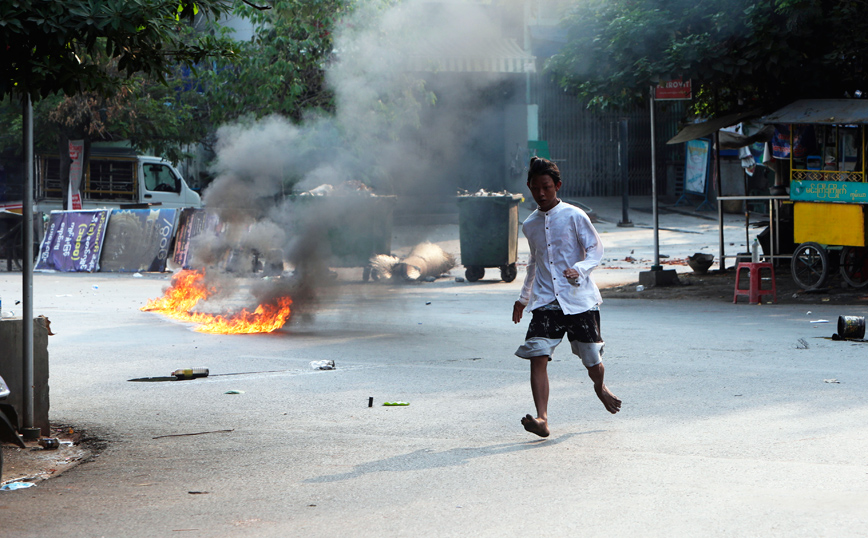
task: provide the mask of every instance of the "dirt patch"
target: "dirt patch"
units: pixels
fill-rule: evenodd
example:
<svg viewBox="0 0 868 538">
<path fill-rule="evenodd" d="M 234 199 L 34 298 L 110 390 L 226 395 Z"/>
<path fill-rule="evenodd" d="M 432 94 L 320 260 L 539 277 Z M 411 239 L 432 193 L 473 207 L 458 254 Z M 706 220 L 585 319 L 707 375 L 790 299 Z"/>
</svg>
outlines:
<svg viewBox="0 0 868 538">
<path fill-rule="evenodd" d="M 663 287 L 649 287 L 637 292 L 638 282 L 610 288 L 601 289 L 602 298 L 618 298 L 668 300 L 706 300 L 732 303 L 735 285 L 735 271 L 731 269 L 724 272 L 714 271 L 701 275 L 693 273 L 679 273 L 680 285 Z M 788 266 L 776 269 L 777 304 L 821 304 L 868 305 L 868 287 L 855 290 L 838 277 L 831 278 L 824 289 L 808 291 L 801 289 L 790 276 Z M 748 298 L 743 296 L 738 299 L 739 304 L 747 304 Z M 764 296 L 762 303 L 772 303 L 770 296 Z M 748 282 L 742 281 L 742 287 L 746 287 Z M 771 287 L 767 280 L 763 287 Z"/>
<path fill-rule="evenodd" d="M 85 435 L 70 425 L 52 425 L 51 437 L 58 439 L 59 445 L 57 449 L 49 450 L 44 448 L 36 441 L 26 442 L 27 448 L 20 448 L 13 445 L 3 445 L 3 474 L 0 485 L 16 482 L 30 482 L 35 483 L 58 475 L 73 467 L 94 457 L 104 447 L 105 443 L 97 439 Z"/>
</svg>

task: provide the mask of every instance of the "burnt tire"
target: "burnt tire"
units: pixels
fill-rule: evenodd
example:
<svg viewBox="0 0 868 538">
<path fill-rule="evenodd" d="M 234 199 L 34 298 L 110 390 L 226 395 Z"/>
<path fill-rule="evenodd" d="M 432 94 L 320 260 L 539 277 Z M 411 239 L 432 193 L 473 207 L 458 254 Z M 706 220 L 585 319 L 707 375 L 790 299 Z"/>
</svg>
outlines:
<svg viewBox="0 0 868 538">
<path fill-rule="evenodd" d="M 468 282 L 474 282 L 479 280 L 484 277 L 485 272 L 485 268 L 480 266 L 467 266 L 465 272 L 465 276 Z"/>
<path fill-rule="evenodd" d="M 510 282 L 514 281 L 517 275 L 517 268 L 514 263 L 506 265 L 500 267 L 501 279 L 505 282 Z"/>
<path fill-rule="evenodd" d="M 812 290 L 822 287 L 829 275 L 830 271 L 830 261 L 828 253 L 824 247 L 814 242 L 805 242 L 798 246 L 792 257 L 791 269 L 791 273 L 795 282 L 805 290 Z"/>
</svg>

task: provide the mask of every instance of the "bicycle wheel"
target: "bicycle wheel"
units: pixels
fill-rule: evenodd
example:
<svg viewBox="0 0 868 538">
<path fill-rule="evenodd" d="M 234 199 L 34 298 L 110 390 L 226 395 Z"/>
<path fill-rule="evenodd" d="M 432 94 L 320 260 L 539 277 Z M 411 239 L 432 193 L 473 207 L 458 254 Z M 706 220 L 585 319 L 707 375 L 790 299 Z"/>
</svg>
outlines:
<svg viewBox="0 0 868 538">
<path fill-rule="evenodd" d="M 850 285 L 855 288 L 861 288 L 868 285 L 868 250 L 864 247 L 848 247 L 843 247 L 840 260 L 840 272 L 843 279 Z"/>
<path fill-rule="evenodd" d="M 825 282 L 829 274 L 829 268 L 830 262 L 828 254 L 824 247 L 814 242 L 805 242 L 798 246 L 792 257 L 791 272 L 794 280 L 805 290 L 812 290 L 821 287 Z"/>
</svg>

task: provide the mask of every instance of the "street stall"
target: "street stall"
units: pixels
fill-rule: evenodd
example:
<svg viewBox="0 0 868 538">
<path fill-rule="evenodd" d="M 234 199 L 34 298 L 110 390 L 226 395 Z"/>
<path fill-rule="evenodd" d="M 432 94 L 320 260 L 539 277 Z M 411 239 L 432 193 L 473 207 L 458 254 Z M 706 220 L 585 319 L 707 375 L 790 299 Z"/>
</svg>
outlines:
<svg viewBox="0 0 868 538">
<path fill-rule="evenodd" d="M 775 134 L 771 143 L 775 156 L 781 163 L 785 178 L 789 180 L 789 201 L 792 205 L 793 223 L 793 239 L 797 246 L 791 257 L 791 272 L 795 281 L 806 290 L 821 288 L 837 270 L 849 285 L 858 288 L 868 285 L 868 250 L 866 246 L 866 223 L 865 208 L 868 203 L 868 184 L 865 173 L 866 127 L 868 123 L 868 102 L 854 99 L 829 99 L 825 100 L 800 100 L 762 118 L 762 123 L 775 126 Z"/>
</svg>

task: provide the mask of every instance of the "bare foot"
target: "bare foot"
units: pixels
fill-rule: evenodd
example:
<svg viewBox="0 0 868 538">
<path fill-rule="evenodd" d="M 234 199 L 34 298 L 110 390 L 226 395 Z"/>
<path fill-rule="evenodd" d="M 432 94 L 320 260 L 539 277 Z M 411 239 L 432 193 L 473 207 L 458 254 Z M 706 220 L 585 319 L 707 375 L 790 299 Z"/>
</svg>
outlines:
<svg viewBox="0 0 868 538">
<path fill-rule="evenodd" d="M 599 398 L 604 405 L 607 411 L 613 414 L 617 413 L 620 410 L 622 402 L 613 394 L 609 390 L 603 383 L 599 385 L 595 385 L 594 389 Z"/>
<path fill-rule="evenodd" d="M 550 432 L 547 425 L 547 421 L 543 419 L 535 418 L 528 414 L 520 420 L 527 432 L 533 433 L 541 437 L 545 437 L 549 436 Z"/>
</svg>

